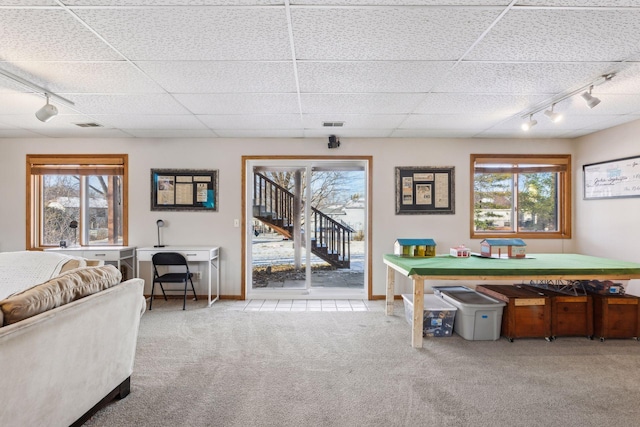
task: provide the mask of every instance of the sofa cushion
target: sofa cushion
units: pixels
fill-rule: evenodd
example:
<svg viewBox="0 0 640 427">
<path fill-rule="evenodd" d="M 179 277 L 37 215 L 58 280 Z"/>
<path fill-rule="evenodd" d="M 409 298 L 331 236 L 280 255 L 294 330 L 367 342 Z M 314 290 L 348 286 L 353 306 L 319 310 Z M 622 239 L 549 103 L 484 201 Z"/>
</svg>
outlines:
<svg viewBox="0 0 640 427">
<path fill-rule="evenodd" d="M 0 302 L 0 306 L 4 319 L 4 326 L 36 315 L 113 286 L 121 282 L 122 276 L 121 272 L 113 265 L 103 265 L 105 266 L 79 268 L 68 271 L 46 282 L 14 295 Z"/>
</svg>

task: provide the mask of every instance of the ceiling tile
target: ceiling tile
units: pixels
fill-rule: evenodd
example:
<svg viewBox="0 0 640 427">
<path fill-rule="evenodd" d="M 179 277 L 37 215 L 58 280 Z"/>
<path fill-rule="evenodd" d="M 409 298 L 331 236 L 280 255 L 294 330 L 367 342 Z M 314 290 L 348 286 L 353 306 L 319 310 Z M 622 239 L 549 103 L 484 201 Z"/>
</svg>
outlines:
<svg viewBox="0 0 640 427">
<path fill-rule="evenodd" d="M 427 92 L 439 81 L 440 77 L 452 68 L 454 62 L 402 61 L 384 61 L 308 62 L 300 61 L 297 66 L 301 93 L 350 93 L 373 92 Z"/>
<path fill-rule="evenodd" d="M 326 138 L 331 135 L 336 135 L 342 138 L 382 138 L 389 137 L 390 131 L 389 129 L 344 129 L 337 132 L 329 130 L 325 131 L 313 129 L 306 129 L 304 132 L 304 138 Z M 346 141 L 341 141 L 342 145 Z"/>
<path fill-rule="evenodd" d="M 637 53 L 640 42 L 640 32 L 637 27 L 640 20 L 640 9 L 611 10 L 609 9 L 599 10 L 592 8 L 583 10 L 521 9 L 512 9 L 495 25 L 483 40 L 479 42 L 466 58 L 471 60 L 556 61 L 615 61 L 624 60 Z M 618 40 L 613 45 L 610 40 Z"/>
<path fill-rule="evenodd" d="M 68 5 L 77 6 L 133 6 L 137 7 L 142 6 L 232 6 L 263 5 L 283 5 L 283 0 L 65 0 L 64 3 Z"/>
<path fill-rule="evenodd" d="M 154 93 L 162 92 L 162 88 L 130 64 L 122 61 L 116 62 L 41 62 L 29 61 L 25 62 L 5 63 L 0 65 L 3 69 L 55 93 L 123 93 L 127 92 L 138 93 Z M 70 75 L 75 77 L 69 80 Z"/>
<path fill-rule="evenodd" d="M 446 129 L 453 130 L 457 129 L 461 130 L 468 129 L 481 129 L 488 128 L 499 121 L 487 115 L 465 115 L 462 119 L 459 115 L 435 114 L 430 115 L 414 114 L 409 116 L 401 125 L 399 129 Z"/>
<path fill-rule="evenodd" d="M 290 60 L 291 58 L 286 16 L 284 8 L 224 8 L 174 7 L 176 8 L 128 9 L 79 9 L 75 12 L 128 58 L 135 61 L 142 60 Z"/>
<path fill-rule="evenodd" d="M 134 129 L 155 129 L 164 130 L 168 129 L 179 130 L 189 129 L 196 130 L 203 130 L 208 128 L 199 119 L 192 115 L 165 114 L 159 115 L 96 115 L 92 116 L 97 122 L 106 126 L 125 129 L 125 130 Z"/>
<path fill-rule="evenodd" d="M 424 94 L 394 94 L 387 93 L 383 94 L 302 94 L 301 97 L 303 110 L 305 114 L 323 114 L 327 113 L 336 114 L 344 113 L 347 114 L 399 114 L 412 112 L 416 107 L 424 98 Z"/>
<path fill-rule="evenodd" d="M 23 61 L 27 60 L 56 61 L 103 60 L 114 60 L 122 58 L 97 37 L 65 11 L 46 9 L 19 9 L 2 9 L 0 16 L 1 39 L 0 48 L 0 58 L 5 61 Z"/>
<path fill-rule="evenodd" d="M 607 71 L 612 64 L 606 63 L 500 63 L 465 62 L 459 64 L 434 87 L 434 92 L 489 93 L 533 94 L 556 94 L 588 83 Z"/>
<path fill-rule="evenodd" d="M 137 115 L 145 114 L 150 115 L 177 114 L 187 114 L 189 111 L 185 109 L 182 105 L 171 96 L 167 94 L 118 94 L 96 95 L 77 94 L 73 96 L 72 102 L 74 101 L 78 109 L 88 114 L 109 114 L 122 115 L 126 114 Z"/>
<path fill-rule="evenodd" d="M 315 129 L 320 129 L 332 133 L 342 133 L 344 129 L 346 131 L 354 129 L 375 129 L 394 128 L 400 125 L 406 119 L 407 115 L 403 114 L 384 115 L 380 114 L 373 115 L 365 114 L 344 114 L 340 115 L 329 113 L 325 114 L 305 114 L 303 117 L 303 124 L 306 130 Z M 337 121 L 344 121 L 344 127 L 324 127 L 322 122 L 334 122 Z"/>
<path fill-rule="evenodd" d="M 224 138 L 301 138 L 305 136 L 302 130 L 294 130 L 262 129 L 242 130 L 230 129 L 232 130 L 222 129 L 220 130 L 216 130 L 216 134 Z"/>
<path fill-rule="evenodd" d="M 267 129 L 271 130 L 276 129 L 284 130 L 289 129 L 301 129 L 301 117 L 297 114 L 267 115 L 227 115 L 221 114 L 219 115 L 202 115 L 198 116 L 202 122 L 212 129 L 223 129 L 227 130 L 238 129 Z"/>
<path fill-rule="evenodd" d="M 294 114 L 299 113 L 299 108 L 296 94 L 178 94 L 174 97 L 193 113 L 198 115 L 219 114 L 262 114 L 266 112 L 274 114 Z"/>
<path fill-rule="evenodd" d="M 562 7 L 629 7 L 638 6 L 637 0 L 521 0 L 516 4 L 526 6 Z"/>
<path fill-rule="evenodd" d="M 187 129 L 127 129 L 127 133 L 136 138 L 214 138 L 219 136 L 212 131 L 207 129 L 198 130 Z"/>
<path fill-rule="evenodd" d="M 291 5 L 320 5 L 324 6 L 328 5 L 367 6 L 379 6 L 381 5 L 394 6 L 408 5 L 413 6 L 505 6 L 509 4 L 511 0 L 410 0 L 406 1 L 398 0 L 292 0 Z"/>
<path fill-rule="evenodd" d="M 481 129 L 457 129 L 453 130 L 449 129 L 396 129 L 388 136 L 394 138 L 473 138 Z"/>
<path fill-rule="evenodd" d="M 414 113 L 419 114 L 460 114 L 483 115 L 490 116 L 494 118 L 504 118 L 510 116 L 546 100 L 547 96 L 533 95 L 502 95 L 480 94 L 445 93 L 429 93 L 422 103 L 415 109 Z"/>
<path fill-rule="evenodd" d="M 286 92 L 296 92 L 296 86 L 292 61 L 280 62 L 213 61 L 152 61 L 148 62 L 136 62 L 140 68 L 168 92 L 177 93 L 206 93 L 253 92 L 267 93 Z"/>
<path fill-rule="evenodd" d="M 53 138 L 128 138 L 132 136 L 124 131 L 116 129 L 94 128 L 80 128 L 80 130 L 66 129 L 47 128 L 37 131 L 43 136 Z"/>
<path fill-rule="evenodd" d="M 291 10 L 297 60 L 450 60 L 459 58 L 499 14 L 499 10 L 485 9 L 455 8 L 302 8 Z"/>
</svg>

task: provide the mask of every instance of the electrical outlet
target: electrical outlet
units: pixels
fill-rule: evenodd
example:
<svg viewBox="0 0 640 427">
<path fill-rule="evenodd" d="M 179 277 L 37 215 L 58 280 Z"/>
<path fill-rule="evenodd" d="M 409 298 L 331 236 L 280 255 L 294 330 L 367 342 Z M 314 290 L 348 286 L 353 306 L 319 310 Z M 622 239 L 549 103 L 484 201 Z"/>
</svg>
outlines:
<svg viewBox="0 0 640 427">
<path fill-rule="evenodd" d="M 234 219 L 234 227 L 238 227 L 240 226 L 239 219 Z"/>
<path fill-rule="evenodd" d="M 193 276 L 196 280 L 200 280 L 201 276 L 201 272 L 199 271 L 195 271 L 194 273 L 193 271 Z"/>
</svg>

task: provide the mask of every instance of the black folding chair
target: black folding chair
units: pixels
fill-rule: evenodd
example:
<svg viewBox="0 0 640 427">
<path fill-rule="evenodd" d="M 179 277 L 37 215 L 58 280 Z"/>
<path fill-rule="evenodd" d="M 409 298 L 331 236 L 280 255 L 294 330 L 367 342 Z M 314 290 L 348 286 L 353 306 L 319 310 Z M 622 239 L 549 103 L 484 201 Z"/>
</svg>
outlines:
<svg viewBox="0 0 640 427">
<path fill-rule="evenodd" d="M 152 260 L 154 272 L 154 277 L 152 285 L 150 302 L 149 307 L 151 311 L 154 296 L 155 284 L 159 284 L 165 300 L 167 299 L 163 283 L 184 283 L 184 291 L 183 310 L 186 310 L 187 281 L 191 283 L 192 290 L 194 295 L 194 300 L 198 300 L 192 280 L 193 273 L 190 272 L 186 259 L 182 254 L 174 252 L 158 252 L 152 256 Z M 172 266 L 182 271 L 159 274 L 158 266 Z"/>
</svg>

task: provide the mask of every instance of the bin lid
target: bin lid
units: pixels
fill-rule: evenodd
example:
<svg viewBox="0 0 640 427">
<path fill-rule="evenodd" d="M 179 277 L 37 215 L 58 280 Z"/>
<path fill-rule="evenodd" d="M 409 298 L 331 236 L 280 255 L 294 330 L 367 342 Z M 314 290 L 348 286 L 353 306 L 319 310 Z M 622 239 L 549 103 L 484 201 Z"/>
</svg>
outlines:
<svg viewBox="0 0 640 427">
<path fill-rule="evenodd" d="M 453 311 L 457 310 L 457 307 L 445 301 L 441 298 L 432 294 L 424 294 L 424 310 L 435 311 Z M 403 294 L 401 295 L 413 305 L 413 294 Z"/>
<path fill-rule="evenodd" d="M 465 286 L 457 285 L 453 286 L 432 286 L 432 288 L 434 292 L 434 294 L 438 295 L 439 293 L 446 292 L 474 292 L 474 290 Z"/>
<path fill-rule="evenodd" d="M 503 302 L 495 300 L 494 299 L 474 291 L 469 292 L 465 291 L 449 291 L 442 294 L 447 297 L 448 297 L 454 301 L 470 306 L 476 306 L 480 305 L 485 306 L 503 306 L 507 305 Z"/>
</svg>

